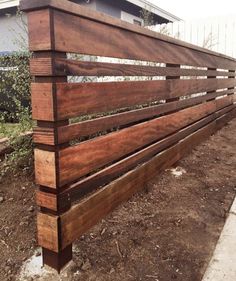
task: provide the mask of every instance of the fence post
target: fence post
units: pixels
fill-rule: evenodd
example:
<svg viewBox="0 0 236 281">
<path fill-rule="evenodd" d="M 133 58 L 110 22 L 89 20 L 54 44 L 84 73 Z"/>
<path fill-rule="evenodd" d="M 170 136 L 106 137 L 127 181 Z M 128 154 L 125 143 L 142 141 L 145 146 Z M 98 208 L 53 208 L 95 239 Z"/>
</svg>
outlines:
<svg viewBox="0 0 236 281">
<path fill-rule="evenodd" d="M 227 72 L 232 73 L 234 74 L 234 76 L 230 76 L 227 78 L 231 78 L 235 79 L 235 73 L 236 73 L 235 70 L 230 70 Z M 228 90 L 230 90 L 234 89 L 234 87 L 229 87 Z M 232 95 L 235 93 L 232 93 L 228 95 Z"/>
<path fill-rule="evenodd" d="M 28 12 L 29 34 L 29 45 L 30 49 L 33 53 L 31 61 L 31 74 L 33 74 L 33 82 L 31 87 L 32 97 L 32 118 L 37 121 L 37 126 L 34 130 L 35 160 L 36 182 L 39 186 L 36 196 L 37 203 L 40 207 L 37 220 L 38 232 L 38 242 L 42 249 L 43 264 L 51 267 L 55 269 L 59 272 L 72 258 L 72 244 L 63 249 L 61 247 L 60 215 L 71 208 L 71 204 L 69 198 L 61 206 L 58 199 L 61 192 L 66 186 L 58 186 L 59 178 L 58 165 L 59 167 L 58 155 L 61 149 L 69 146 L 69 143 L 58 144 L 57 138 L 58 132 L 58 128 L 69 124 L 69 119 L 61 120 L 57 120 L 57 112 L 56 83 L 60 83 L 67 82 L 67 76 L 58 76 L 54 75 L 54 60 L 57 58 L 66 58 L 66 52 L 54 52 L 54 25 L 53 21 L 54 17 L 54 9 L 45 7 L 40 9 L 34 8 L 33 11 Z M 38 231 L 45 228 L 45 221 L 41 217 L 46 214 L 55 219 L 57 226 L 55 226 L 56 231 L 48 233 L 45 231 Z M 45 161 L 50 161 L 54 161 L 52 166 L 55 176 L 54 182 L 55 186 L 52 186 L 44 166 Z M 38 104 L 44 102 L 44 96 L 50 97 L 50 104 L 47 100 L 43 109 L 38 110 Z M 52 236 L 52 243 L 57 251 L 52 250 L 50 245 L 45 242 L 47 236 Z M 46 193 L 51 199 L 50 203 L 46 198 L 40 196 L 41 192 Z M 36 64 L 40 61 L 45 63 L 42 63 L 48 74 L 43 75 L 42 64 Z M 46 139 L 50 139 L 50 145 L 45 141 Z M 34 73 L 32 73 L 32 64 L 34 69 Z"/>
<path fill-rule="evenodd" d="M 166 66 L 167 67 L 179 68 L 182 66 L 178 64 L 173 64 L 167 63 Z M 166 76 L 166 80 L 173 79 L 180 79 L 180 76 Z M 177 98 L 171 98 L 167 100 L 166 101 L 166 102 L 170 102 L 177 101 L 179 100 L 178 96 Z"/>
<path fill-rule="evenodd" d="M 207 76 L 207 79 L 211 79 L 216 78 L 216 76 Z M 215 71 L 218 69 L 214 68 L 206 68 L 211 71 Z M 213 93 L 217 91 L 214 90 L 212 91 L 207 91 L 207 94 Z M 215 99 L 215 98 L 211 99 L 208 101 L 211 101 Z"/>
</svg>

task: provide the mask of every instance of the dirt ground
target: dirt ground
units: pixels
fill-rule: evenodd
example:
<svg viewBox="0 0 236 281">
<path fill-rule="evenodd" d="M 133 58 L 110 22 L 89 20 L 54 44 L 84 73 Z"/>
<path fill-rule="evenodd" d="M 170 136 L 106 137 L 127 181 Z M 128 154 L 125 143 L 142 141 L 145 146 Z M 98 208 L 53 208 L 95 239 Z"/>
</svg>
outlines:
<svg viewBox="0 0 236 281">
<path fill-rule="evenodd" d="M 138 194 L 118 208 L 104 220 L 76 242 L 74 246 L 74 264 L 70 269 L 65 280 L 95 281 L 133 281 L 144 280 L 169 281 L 173 280 L 190 281 L 200 281 L 210 259 L 236 192 L 236 119 L 208 140 L 194 149 L 192 153 L 177 163 L 177 172 L 181 170 L 183 174 L 177 177 L 171 169 L 166 171 L 151 181 L 144 191 Z M 17 280 L 17 275 L 23 262 L 34 252 L 36 247 L 35 224 L 36 207 L 34 203 L 34 193 L 35 187 L 30 176 L 22 175 L 12 175 L 3 179 L 0 186 L 0 280 Z M 31 280 L 39 280 L 35 278 Z"/>
</svg>

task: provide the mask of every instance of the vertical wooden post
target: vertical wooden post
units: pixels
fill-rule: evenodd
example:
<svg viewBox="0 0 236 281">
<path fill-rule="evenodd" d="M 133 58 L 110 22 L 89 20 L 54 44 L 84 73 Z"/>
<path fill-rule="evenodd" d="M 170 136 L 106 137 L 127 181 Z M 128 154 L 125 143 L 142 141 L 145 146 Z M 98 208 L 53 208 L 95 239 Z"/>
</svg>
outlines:
<svg viewBox="0 0 236 281">
<path fill-rule="evenodd" d="M 235 75 L 235 70 L 229 70 L 229 73 L 234 73 Z M 230 76 L 227 78 L 231 78 L 235 79 L 235 76 Z M 227 89 L 229 90 L 234 89 L 234 87 L 230 87 L 230 88 Z M 228 95 L 234 95 L 234 93 L 230 94 Z"/>
<path fill-rule="evenodd" d="M 41 121 L 37 121 L 37 134 L 41 131 L 44 132 L 51 129 L 53 133 L 54 145 L 47 145 L 34 143 L 38 151 L 49 151 L 55 153 L 55 162 L 56 182 L 58 177 L 58 154 L 61 148 L 64 148 L 70 145 L 67 143 L 57 145 L 57 131 L 59 127 L 69 124 L 69 120 L 51 121 L 43 121 L 39 120 Z M 60 242 L 61 233 L 60 232 L 60 225 L 59 224 L 58 229 L 58 252 L 54 252 L 42 246 L 43 264 L 51 267 L 55 269 L 59 272 L 72 258 L 72 245 L 67 246 L 65 249 L 61 249 Z M 54 112 L 56 112 L 56 92 L 55 82 L 67 82 L 67 76 L 45 76 L 43 77 L 37 76 L 34 77 L 36 83 L 51 83 L 52 87 L 53 102 Z M 50 210 L 50 208 L 41 208 L 41 212 L 51 214 L 55 216 L 58 216 L 69 209 L 70 209 L 71 205 L 69 200 L 64 202 L 63 206 L 59 205 L 58 204 L 56 210 Z M 53 72 L 53 60 L 58 57 L 62 58 L 66 58 L 66 53 L 50 52 L 35 52 L 33 56 L 36 58 L 49 58 L 52 62 L 52 74 Z M 56 186 L 55 190 L 49 187 L 40 185 L 38 190 L 54 194 L 57 202 L 59 202 L 57 199 L 63 187 Z M 60 220 L 60 218 L 57 223 L 60 224 Z M 34 160 L 37 162 L 37 159 Z M 44 234 L 47 235 L 47 233 Z"/>
<path fill-rule="evenodd" d="M 167 67 L 180 68 L 180 65 L 178 64 L 173 64 L 167 63 L 166 66 Z M 166 80 L 173 79 L 180 79 L 180 76 L 166 76 Z M 168 103 L 169 102 L 177 101 L 179 100 L 178 96 L 177 98 L 171 98 L 165 101 Z"/>
<path fill-rule="evenodd" d="M 71 208 L 71 204 L 69 199 L 60 206 L 58 198 L 64 186 L 59 186 L 59 166 L 58 155 L 61 149 L 69 146 L 69 143 L 58 144 L 57 137 L 59 127 L 69 124 L 69 119 L 58 120 L 57 115 L 57 91 L 56 82 L 67 82 L 67 76 L 56 76 L 54 69 L 54 60 L 57 58 L 66 58 L 66 52 L 55 52 L 54 23 L 54 9 L 46 7 L 32 10 L 28 12 L 29 34 L 29 43 L 30 49 L 33 53 L 32 61 L 38 59 L 45 62 L 44 66 L 47 74 L 42 76 L 43 71 L 38 64 L 34 62 L 34 74 L 32 88 L 32 113 L 33 119 L 37 121 L 37 127 L 33 130 L 51 140 L 51 145 L 45 144 L 41 141 L 37 144 L 37 139 L 34 135 L 35 149 L 35 163 L 36 181 L 39 185 L 39 190 L 47 193 L 55 201 L 54 207 L 46 201 L 44 203 L 38 215 L 38 230 L 43 229 L 38 234 L 38 242 L 42 249 L 43 264 L 51 267 L 55 269 L 59 272 L 72 258 L 72 244 L 62 249 L 61 244 L 60 215 Z M 48 214 L 57 222 L 53 226 L 50 234 L 43 230 L 45 227 L 40 219 L 42 214 Z M 44 165 L 45 161 L 52 161 L 51 167 L 51 171 L 45 171 Z M 51 235 L 56 239 L 52 239 L 53 247 L 45 242 L 47 235 Z M 47 99 L 44 101 L 46 95 Z M 51 251 L 55 249 L 58 251 Z"/>
<path fill-rule="evenodd" d="M 207 76 L 207 79 L 211 79 L 216 78 L 216 76 Z M 217 91 L 214 90 L 212 91 L 207 91 L 207 95 L 209 93 L 213 93 Z M 214 70 L 214 71 L 218 69 L 214 68 L 208 68 L 208 70 Z M 209 101 L 215 100 L 215 98 L 211 99 Z"/>
</svg>

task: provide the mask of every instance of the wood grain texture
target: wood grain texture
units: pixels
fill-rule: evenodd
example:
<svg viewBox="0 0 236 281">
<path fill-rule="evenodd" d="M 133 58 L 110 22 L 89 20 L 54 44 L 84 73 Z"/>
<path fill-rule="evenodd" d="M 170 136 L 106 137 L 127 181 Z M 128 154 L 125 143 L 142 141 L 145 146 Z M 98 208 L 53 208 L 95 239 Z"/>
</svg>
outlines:
<svg viewBox="0 0 236 281">
<path fill-rule="evenodd" d="M 123 126 L 127 125 L 157 116 L 182 109 L 187 107 L 196 105 L 203 102 L 222 95 L 225 94 L 234 92 L 234 90 L 230 90 L 228 91 L 222 91 L 222 93 L 218 92 L 210 95 L 206 95 L 199 97 L 166 103 L 155 106 L 150 107 L 117 114 L 103 117 L 92 120 L 72 124 L 58 128 L 58 143 L 63 143 L 74 139 L 79 137 L 91 135 L 96 133 L 100 131 L 105 131 L 119 126 Z M 41 136 L 41 142 L 48 141 L 42 136 L 40 128 L 36 131 L 36 136 L 38 136 L 38 142 Z M 48 144 L 52 144 L 51 142 Z"/>
<path fill-rule="evenodd" d="M 158 174 L 162 170 L 169 167 L 187 153 L 195 146 L 215 132 L 217 130 L 216 121 L 214 121 L 209 124 L 181 141 L 181 142 L 162 152 L 146 163 L 128 173 L 85 199 L 80 203 L 71 208 L 69 211 L 61 216 L 62 238 L 62 248 L 63 248 L 82 235 L 91 227 L 95 224 L 99 222 L 102 218 L 108 214 L 122 202 L 128 199 L 136 192 L 143 188 L 147 180 Z"/>
<path fill-rule="evenodd" d="M 211 51 L 185 43 L 181 41 L 167 37 L 127 23 L 117 20 L 105 15 L 90 11 L 81 7 L 61 1 L 54 1 L 50 0 L 43 3 L 37 2 L 33 5 L 26 1 L 23 1 L 21 5 L 24 10 L 35 10 L 37 6 L 43 8 L 56 7 L 54 11 L 55 17 L 53 18 L 55 33 L 55 47 L 53 50 L 85 53 L 90 54 L 139 59 L 150 60 L 158 60 L 162 62 L 182 64 L 187 64 L 211 67 L 222 68 L 230 67 L 230 69 L 235 69 L 236 62 L 233 59 Z M 37 45 L 32 43 L 34 47 L 33 52 L 40 49 Z M 127 53 L 122 47 L 127 44 Z M 99 42 L 94 49 L 94 41 Z M 79 38 L 79 40 L 74 40 L 74 38 Z M 109 49 L 109 45 L 113 47 Z M 156 48 L 158 44 L 160 48 Z M 173 47 L 176 50 L 173 52 Z M 131 52 L 133 47 L 133 53 Z"/>
<path fill-rule="evenodd" d="M 203 79 L 181 80 L 151 81 L 120 82 L 102 83 L 56 83 L 57 105 L 57 116 L 58 120 L 75 117 L 81 115 L 107 111 L 125 107 L 138 105 L 150 102 L 184 96 L 200 92 L 222 89 L 236 86 L 236 79 Z"/>
<path fill-rule="evenodd" d="M 216 111 L 222 107 L 226 106 L 232 103 L 230 98 L 226 97 L 223 102 L 218 100 L 199 105 L 165 116 L 148 121 L 95 139 L 64 149 L 59 152 L 59 171 L 60 177 L 59 184 L 63 185 L 79 178 L 95 170 L 116 160 L 143 147 L 180 129 Z"/>
<path fill-rule="evenodd" d="M 179 46 L 183 46 L 191 50 L 195 50 L 218 57 L 224 59 L 228 60 L 228 62 L 236 62 L 234 58 L 215 52 L 211 50 L 194 45 L 156 32 L 150 30 L 124 21 L 119 20 L 102 13 L 96 12 L 92 10 L 76 4 L 71 2 L 59 0 L 21 0 L 20 5 L 21 9 L 26 12 L 50 8 L 58 10 L 63 12 L 94 21 L 124 30 L 127 30 L 140 35 L 144 35 L 151 38 L 160 40 Z"/>
<path fill-rule="evenodd" d="M 136 170 L 130 172 L 116 181 L 103 188 L 74 207 L 68 212 L 61 216 L 62 238 L 62 248 L 66 246 L 71 241 L 73 241 L 95 224 L 103 217 L 113 210 L 118 205 L 129 198 L 144 186 L 148 178 L 150 178 L 157 174 L 159 170 L 169 167 L 174 163 L 179 160 L 180 156 L 178 150 L 178 146 L 175 146 L 157 156 Z"/>
<path fill-rule="evenodd" d="M 132 25 L 63 0 L 22 0 L 21 6 L 28 14 L 29 36 L 29 49 L 34 52 L 30 67 L 35 83 L 32 84 L 32 114 L 38 126 L 34 131 L 34 141 L 37 145 L 35 151 L 35 169 L 36 181 L 40 186 L 36 196 L 37 204 L 42 208 L 37 220 L 39 245 L 43 246 L 43 258 L 45 263 L 60 270 L 72 257 L 72 242 L 81 235 L 122 202 L 126 200 L 145 185 L 148 179 L 152 178 L 160 171 L 170 166 L 191 150 L 196 145 L 236 116 L 235 94 L 236 78 L 236 60 L 232 58 Z M 97 83 L 68 83 L 67 76 L 165 76 L 166 80 L 161 80 Z M 166 67 L 134 65 L 122 63 L 111 63 L 91 62 L 68 60 L 66 54 L 71 52 L 82 54 L 163 63 Z M 97 113 L 107 113 L 121 108 L 123 112 L 115 114 L 69 125 L 69 118 Z M 71 146 L 69 141 L 79 137 L 85 137 L 111 129 L 115 131 Z M 72 203 L 87 195 L 84 199 L 70 209 Z M 150 107 L 139 109 L 133 109 L 138 105 L 145 105 Z M 204 96 L 192 97 L 196 93 L 208 93 Z M 182 69 L 183 65 L 191 66 L 191 69 Z M 183 76 L 190 76 L 192 79 L 179 79 Z M 166 104 L 156 104 L 162 100 L 166 100 Z M 222 98 L 223 93 L 229 95 Z"/>
<path fill-rule="evenodd" d="M 51 50 L 53 47 L 53 39 L 51 35 L 52 29 L 53 28 L 51 20 L 52 16 L 52 12 L 48 9 L 43 9 L 45 10 L 41 10 L 30 12 L 27 14 L 28 22 L 28 27 L 29 45 L 29 49 L 30 51 L 34 51 L 35 49 L 40 50 Z"/>
<path fill-rule="evenodd" d="M 36 183 L 45 186 L 52 188 L 56 188 L 57 184 L 56 175 L 56 156 L 55 152 L 52 152 L 39 149 L 35 149 L 34 151 L 35 167 L 35 175 Z"/>
<path fill-rule="evenodd" d="M 170 80 L 121 82 L 99 83 L 55 83 L 55 100 L 53 96 L 53 84 L 49 83 L 32 83 L 32 110 L 33 118 L 39 120 L 50 121 L 63 120 L 77 116 L 112 110 L 157 101 L 179 97 L 201 92 L 234 87 L 236 86 L 236 79 L 231 78 L 229 79 L 202 79 L 180 80 L 174 79 Z"/>
<path fill-rule="evenodd" d="M 65 76 L 63 75 L 72 76 L 168 76 L 216 76 L 235 77 L 236 73 L 234 72 L 219 71 L 209 70 L 193 69 L 166 67 L 151 66 L 145 65 L 126 64 L 118 63 L 93 62 L 87 61 L 81 61 L 69 59 L 55 58 L 57 59 L 45 58 L 33 58 L 30 62 L 30 70 L 32 75 L 37 76 Z"/>
<path fill-rule="evenodd" d="M 72 140 L 79 137 L 87 136 L 103 131 L 118 127 L 129 126 L 136 122 L 139 122 L 165 114 L 179 110 L 187 107 L 196 105 L 206 101 L 214 99 L 221 96 L 229 94 L 233 94 L 235 90 L 231 88 L 231 90 L 216 92 L 210 94 L 192 98 L 180 100 L 140 109 L 116 114 L 81 122 L 63 126 L 58 127 L 57 130 L 50 128 L 41 127 L 39 126 L 34 128 L 34 142 L 39 143 L 51 145 L 61 144 Z M 235 98 L 235 95 L 231 96 Z"/>
<path fill-rule="evenodd" d="M 230 105 L 210 115 L 170 136 L 147 147 L 121 160 L 94 174 L 83 179 L 72 185 L 64 191 L 61 192 L 58 196 L 58 205 L 63 205 L 66 201 L 73 202 L 77 200 L 98 188 L 110 182 L 125 173 L 134 168 L 138 165 L 148 160 L 156 154 L 176 143 L 187 136 L 206 125 L 212 121 L 233 110 L 236 106 L 236 105 Z M 47 195 L 47 193 L 39 191 L 37 195 L 41 198 L 38 202 L 40 206 L 46 207 L 50 209 L 54 210 L 55 202 L 50 202 L 53 196 L 51 194 Z"/>
<path fill-rule="evenodd" d="M 36 120 L 44 120 L 53 121 L 55 118 L 55 103 L 53 95 L 53 84 L 49 83 L 31 83 L 31 91 L 32 111 L 32 118 Z"/>
<path fill-rule="evenodd" d="M 59 236 L 59 218 L 58 216 L 54 216 L 42 213 L 39 212 L 37 216 L 37 224 L 38 244 L 43 247 L 53 251 L 55 252 L 59 252 L 60 247 Z"/>
<path fill-rule="evenodd" d="M 225 68 L 231 66 L 235 69 L 235 63 L 227 60 L 222 60 L 221 58 L 214 56 L 178 45 L 172 45 L 167 42 L 149 37 L 126 30 L 121 29 L 94 21 L 68 14 L 58 11 L 54 11 L 55 48 L 58 51 L 65 51 L 73 53 L 88 54 L 98 56 L 114 57 L 119 58 L 141 60 L 161 62 L 176 64 L 180 64 L 196 66 L 202 66 L 220 68 Z M 73 39 L 77 37 L 77 41 Z"/>
<path fill-rule="evenodd" d="M 34 128 L 33 129 L 33 137 L 34 143 L 50 145 L 56 145 L 57 143 L 57 139 L 56 137 L 57 133 L 55 129 L 54 128 L 36 127 Z M 67 128 L 67 126 L 64 127 Z"/>
<path fill-rule="evenodd" d="M 38 206 L 43 207 L 47 209 L 55 211 L 55 212 L 58 211 L 58 196 L 55 194 L 50 193 L 48 192 L 44 192 L 40 190 L 37 190 L 36 193 L 36 202 Z"/>
</svg>

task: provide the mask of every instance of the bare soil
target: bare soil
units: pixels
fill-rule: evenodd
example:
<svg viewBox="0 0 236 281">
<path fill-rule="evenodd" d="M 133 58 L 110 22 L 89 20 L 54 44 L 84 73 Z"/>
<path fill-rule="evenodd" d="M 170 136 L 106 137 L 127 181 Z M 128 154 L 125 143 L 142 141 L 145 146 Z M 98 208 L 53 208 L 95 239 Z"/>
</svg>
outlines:
<svg viewBox="0 0 236 281">
<path fill-rule="evenodd" d="M 212 254 L 236 192 L 236 118 L 230 124 L 193 150 L 192 153 L 177 163 L 178 168 L 187 171 L 177 178 L 170 169 L 159 175 L 148 184 L 144 191 L 138 194 L 118 208 L 104 220 L 76 242 L 74 246 L 74 264 L 70 269 L 65 280 L 95 281 L 121 281 L 151 280 L 168 281 L 174 280 L 189 281 L 200 281 Z M 0 182 L 0 197 L 4 197 L 0 205 L 0 280 L 17 280 L 17 275 L 24 260 L 34 252 L 36 247 L 36 236 L 35 223 L 36 207 L 34 203 L 34 193 L 35 187 L 31 176 L 20 174 L 7 176 Z"/>
</svg>

